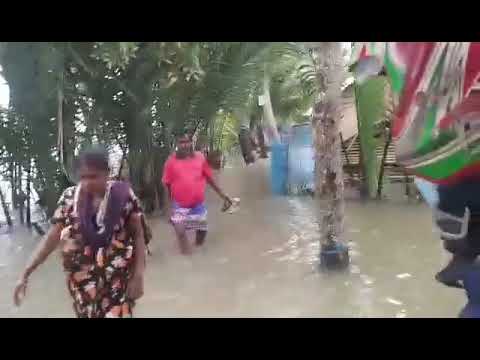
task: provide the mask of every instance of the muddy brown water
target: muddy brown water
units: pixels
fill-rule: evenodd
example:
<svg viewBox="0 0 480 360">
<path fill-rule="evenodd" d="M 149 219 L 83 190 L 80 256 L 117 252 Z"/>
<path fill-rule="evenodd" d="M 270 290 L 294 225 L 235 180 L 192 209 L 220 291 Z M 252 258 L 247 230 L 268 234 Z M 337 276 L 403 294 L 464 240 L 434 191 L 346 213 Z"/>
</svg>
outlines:
<svg viewBox="0 0 480 360">
<path fill-rule="evenodd" d="M 210 230 L 206 245 L 189 258 L 179 255 L 172 230 L 160 216 L 150 220 L 154 236 L 151 247 L 154 255 L 148 259 L 145 295 L 138 303 L 134 313 L 138 317 L 456 317 L 464 302 L 464 294 L 459 290 L 447 288 L 435 282 L 433 276 L 448 259 L 432 226 L 431 214 L 426 205 L 404 199 L 401 195 L 382 202 L 361 202 L 353 199 L 347 202 L 346 236 L 351 250 L 352 263 L 348 273 L 324 275 L 316 271 L 319 248 L 317 220 L 323 206 L 318 201 L 307 197 L 274 197 L 269 192 L 268 161 L 262 160 L 247 168 L 240 166 L 225 169 L 218 177 L 220 182 L 230 195 L 241 198 L 241 208 L 234 214 L 220 213 L 221 203 L 212 192 L 208 192 Z M 31 278 L 26 299 L 21 309 L 12 305 L 12 290 L 17 276 L 39 239 L 23 229 L 17 229 L 13 235 L 0 235 L 0 272 L 2 290 L 0 294 L 0 317 L 72 317 L 73 313 L 58 255 L 54 254 L 37 271 Z"/>
</svg>

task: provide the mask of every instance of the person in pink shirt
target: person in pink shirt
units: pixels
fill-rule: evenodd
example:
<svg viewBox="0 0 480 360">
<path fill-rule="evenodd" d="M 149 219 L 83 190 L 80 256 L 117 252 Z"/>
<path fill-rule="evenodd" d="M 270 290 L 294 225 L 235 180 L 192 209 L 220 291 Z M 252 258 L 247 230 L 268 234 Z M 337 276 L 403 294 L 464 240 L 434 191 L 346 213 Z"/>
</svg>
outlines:
<svg viewBox="0 0 480 360">
<path fill-rule="evenodd" d="M 207 233 L 207 209 L 205 203 L 205 194 L 206 186 L 208 183 L 224 201 L 224 208 L 228 208 L 232 203 L 231 199 L 220 189 L 213 178 L 213 172 L 204 155 L 200 152 L 193 151 L 192 140 L 189 134 L 183 133 L 177 139 L 177 149 L 167 160 L 164 166 L 162 181 L 167 190 L 168 198 L 169 218 L 174 227 L 182 255 L 191 253 L 186 231 L 191 230 L 196 231 L 196 245 L 201 246 L 205 241 Z"/>
</svg>

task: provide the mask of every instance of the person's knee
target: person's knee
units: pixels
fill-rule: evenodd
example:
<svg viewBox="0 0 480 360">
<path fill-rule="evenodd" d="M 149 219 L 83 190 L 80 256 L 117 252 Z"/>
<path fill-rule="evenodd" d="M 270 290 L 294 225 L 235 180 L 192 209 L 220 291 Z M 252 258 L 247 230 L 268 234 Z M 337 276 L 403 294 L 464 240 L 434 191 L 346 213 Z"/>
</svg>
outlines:
<svg viewBox="0 0 480 360">
<path fill-rule="evenodd" d="M 207 231 L 203 230 L 197 230 L 196 235 L 196 245 L 200 246 L 201 245 L 205 242 L 206 237 L 207 233 Z"/>
<path fill-rule="evenodd" d="M 184 226 L 181 224 L 174 224 L 174 228 L 177 235 L 178 236 L 185 236 L 186 232 L 185 226 Z"/>
<path fill-rule="evenodd" d="M 204 240 L 206 238 L 207 232 L 207 231 L 198 230 L 196 233 L 196 238 L 200 240 Z"/>
</svg>

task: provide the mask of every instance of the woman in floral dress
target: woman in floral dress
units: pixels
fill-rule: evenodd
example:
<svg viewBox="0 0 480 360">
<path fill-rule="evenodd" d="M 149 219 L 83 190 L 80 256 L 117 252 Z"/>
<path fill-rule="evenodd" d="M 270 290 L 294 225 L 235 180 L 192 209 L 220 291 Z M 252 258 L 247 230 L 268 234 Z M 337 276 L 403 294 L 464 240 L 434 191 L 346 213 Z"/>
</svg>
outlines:
<svg viewBox="0 0 480 360">
<path fill-rule="evenodd" d="M 14 302 L 18 307 L 25 295 L 28 279 L 35 269 L 60 245 L 64 270 L 66 274 L 67 287 L 73 300 L 73 308 L 78 318 L 102 318 L 131 317 L 134 301 L 143 295 L 143 278 L 145 266 L 145 256 L 144 219 L 138 200 L 127 183 L 119 181 L 109 181 L 108 154 L 101 150 L 91 150 L 80 154 L 75 167 L 80 180 L 77 186 L 66 189 L 59 200 L 57 209 L 52 218 L 52 226 L 46 237 L 39 245 L 21 276 L 14 293 Z"/>
</svg>

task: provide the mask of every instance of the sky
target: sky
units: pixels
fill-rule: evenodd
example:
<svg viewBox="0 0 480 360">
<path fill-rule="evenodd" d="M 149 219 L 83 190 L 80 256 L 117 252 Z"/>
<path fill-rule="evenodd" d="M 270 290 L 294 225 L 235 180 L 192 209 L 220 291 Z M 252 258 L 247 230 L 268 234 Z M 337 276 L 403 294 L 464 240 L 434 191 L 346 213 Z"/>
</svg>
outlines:
<svg viewBox="0 0 480 360">
<path fill-rule="evenodd" d="M 0 74 L 0 106 L 3 107 L 8 107 L 9 97 L 9 89 L 7 84 L 3 77 Z M 2 70 L 1 65 L 0 67 L 0 73 Z"/>
</svg>

